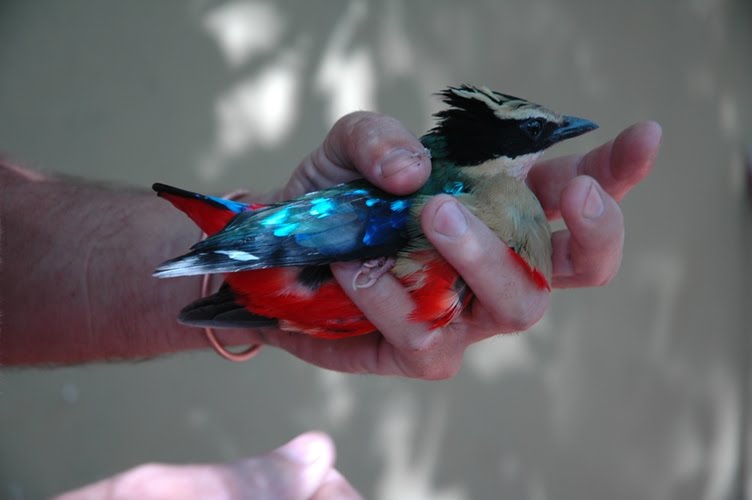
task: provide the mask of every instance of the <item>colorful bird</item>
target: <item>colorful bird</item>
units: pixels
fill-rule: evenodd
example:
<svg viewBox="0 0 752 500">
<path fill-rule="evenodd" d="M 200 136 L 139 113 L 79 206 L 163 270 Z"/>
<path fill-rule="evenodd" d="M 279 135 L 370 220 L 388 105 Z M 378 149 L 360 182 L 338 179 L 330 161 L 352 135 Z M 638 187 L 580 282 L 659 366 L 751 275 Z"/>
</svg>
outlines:
<svg viewBox="0 0 752 500">
<path fill-rule="evenodd" d="M 194 245 L 189 253 L 161 264 L 153 274 L 159 278 L 225 272 L 225 282 L 216 294 L 193 302 L 181 311 L 179 320 L 187 325 L 218 327 L 254 327 L 271 325 L 324 338 L 340 338 L 374 332 L 375 327 L 351 301 L 333 277 L 328 264 L 338 261 L 362 261 L 362 266 L 351 286 L 370 287 L 384 272 L 391 272 L 408 289 L 415 304 L 410 320 L 426 322 L 431 329 L 442 327 L 456 318 L 471 301 L 473 294 L 460 275 L 441 257 L 422 232 L 419 214 L 429 198 L 441 192 L 455 196 L 503 240 L 539 288 L 551 289 L 551 231 L 541 205 L 524 181 L 528 172 L 545 148 L 597 128 L 592 121 L 558 114 L 523 99 L 462 84 L 439 93 L 449 107 L 437 113 L 437 125 L 420 139 L 432 159 L 432 173 L 423 188 L 408 196 L 394 196 L 362 180 L 337 185 L 284 202 L 267 205 L 250 205 L 192 193 L 158 183 L 152 188 L 192 218 L 210 237 Z"/>
</svg>

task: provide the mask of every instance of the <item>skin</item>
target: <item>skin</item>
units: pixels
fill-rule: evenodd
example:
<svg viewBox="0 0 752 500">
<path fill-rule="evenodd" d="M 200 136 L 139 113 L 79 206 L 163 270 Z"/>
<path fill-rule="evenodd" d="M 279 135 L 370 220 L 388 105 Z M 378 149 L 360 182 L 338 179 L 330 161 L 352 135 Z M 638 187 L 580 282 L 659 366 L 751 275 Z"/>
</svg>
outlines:
<svg viewBox="0 0 752 500">
<path fill-rule="evenodd" d="M 55 500 L 89 500 L 116 499 L 121 500 L 202 499 L 227 500 L 251 498 L 261 500 L 283 499 L 288 500 L 354 500 L 362 498 L 333 466 L 335 457 L 334 444 L 326 434 L 312 432 L 301 435 L 277 449 L 265 454 L 227 464 L 196 464 L 184 465 L 144 464 L 93 484 L 58 496 Z"/>
<path fill-rule="evenodd" d="M 149 276 L 157 264 L 186 250 L 198 237 L 198 231 L 181 213 L 148 192 L 109 189 L 40 174 L 0 161 L 0 226 L 3 230 L 0 262 L 14 264 L 0 267 L 2 326 L 0 333 L 0 365 L 77 364 L 100 360 L 147 358 L 184 350 L 209 347 L 201 330 L 179 326 L 174 319 L 178 309 L 197 297 L 201 282 L 196 277 L 158 281 Z M 312 364 L 339 371 L 436 379 L 450 378 L 460 370 L 463 353 L 469 345 L 500 333 L 525 331 L 540 319 L 547 306 L 550 294 L 535 287 L 492 232 L 451 197 L 438 195 L 425 206 L 421 219 L 424 233 L 474 290 L 477 299 L 461 318 L 443 329 L 431 331 L 405 319 L 412 308 L 408 294 L 390 274 L 383 275 L 373 286 L 354 290 L 350 285 L 360 264 L 333 264 L 334 274 L 348 294 L 379 329 L 381 333 L 329 342 L 279 330 L 225 331 L 220 334 L 225 345 L 257 343 L 279 347 Z M 538 162 L 527 179 L 550 219 L 563 218 L 567 228 L 553 234 L 553 288 L 603 286 L 616 275 L 621 261 L 625 228 L 618 202 L 649 174 L 659 149 L 662 128 L 654 122 L 642 122 L 625 129 L 616 138 L 583 155 L 569 156 Z M 113 498 L 162 498 L 167 491 L 217 492 L 219 498 L 274 497 L 280 487 L 300 488 L 302 498 L 361 498 L 333 467 L 334 453 L 330 438 L 318 434 L 292 447 L 324 446 L 323 458 L 311 464 L 281 460 L 273 453 L 235 464 L 178 466 L 156 465 L 141 466 L 62 498 L 99 498 L 103 492 Z M 414 191 L 429 177 L 430 165 L 417 138 L 393 118 L 359 111 L 339 119 L 320 147 L 306 157 L 282 190 L 257 202 L 280 200 L 362 176 L 383 189 L 400 195 Z M 142 491 L 150 474 L 162 479 L 162 494 Z"/>
</svg>

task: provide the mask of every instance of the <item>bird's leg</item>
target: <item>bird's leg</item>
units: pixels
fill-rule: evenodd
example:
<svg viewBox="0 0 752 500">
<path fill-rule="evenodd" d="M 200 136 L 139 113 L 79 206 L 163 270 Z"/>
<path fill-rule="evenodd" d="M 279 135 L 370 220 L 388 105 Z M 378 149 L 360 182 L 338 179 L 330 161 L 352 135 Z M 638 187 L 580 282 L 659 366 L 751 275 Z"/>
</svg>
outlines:
<svg viewBox="0 0 752 500">
<path fill-rule="evenodd" d="M 367 288 L 373 285 L 378 279 L 380 277 L 391 269 L 395 263 L 395 258 L 391 256 L 387 257 L 380 257 L 368 260 L 363 262 L 360 269 L 355 274 L 352 281 L 353 289 Z M 361 277 L 365 277 L 366 281 L 363 283 L 358 283 Z"/>
</svg>

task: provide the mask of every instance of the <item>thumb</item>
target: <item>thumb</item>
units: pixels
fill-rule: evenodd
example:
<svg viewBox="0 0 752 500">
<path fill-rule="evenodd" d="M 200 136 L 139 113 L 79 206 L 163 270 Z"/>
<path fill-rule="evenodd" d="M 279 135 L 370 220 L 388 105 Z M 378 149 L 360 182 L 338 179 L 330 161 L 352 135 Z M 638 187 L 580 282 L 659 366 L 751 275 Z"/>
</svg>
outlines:
<svg viewBox="0 0 752 500">
<path fill-rule="evenodd" d="M 335 456 L 334 444 L 329 436 L 320 432 L 308 432 L 297 437 L 280 447 L 264 455 L 232 463 L 229 467 L 233 477 L 230 482 L 238 498 L 275 499 L 305 500 L 309 498 L 318 490 L 333 467 Z"/>
</svg>

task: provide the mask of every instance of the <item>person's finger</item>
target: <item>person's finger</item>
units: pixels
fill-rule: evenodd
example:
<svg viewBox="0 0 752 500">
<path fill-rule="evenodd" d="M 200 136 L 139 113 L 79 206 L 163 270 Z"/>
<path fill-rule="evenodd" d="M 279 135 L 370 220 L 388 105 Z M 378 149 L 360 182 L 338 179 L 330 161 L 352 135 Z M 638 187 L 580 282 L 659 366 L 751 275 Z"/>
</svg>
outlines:
<svg viewBox="0 0 752 500">
<path fill-rule="evenodd" d="M 335 449 L 334 444 L 328 435 L 318 432 L 308 432 L 297 437 L 268 454 L 233 463 L 228 467 L 227 483 L 232 494 L 230 498 L 243 498 L 307 500 L 320 488 L 333 466 L 335 459 Z"/>
<path fill-rule="evenodd" d="M 334 444 L 325 433 L 310 432 L 301 435 L 275 450 L 264 455 L 243 460 L 230 464 L 182 465 L 146 464 L 86 487 L 59 496 L 57 500 L 82 500 L 108 498 L 148 500 L 169 498 L 194 499 L 212 498 L 276 500 L 282 498 L 292 500 L 306 500 L 316 493 L 329 477 L 335 458 Z"/>
<path fill-rule="evenodd" d="M 226 482 L 220 466 L 212 465 L 188 465 L 178 466 L 154 463 L 141 465 L 112 477 L 57 496 L 54 500 L 94 500 L 114 498 L 122 500 L 153 500 L 169 498 L 182 498 L 188 500 L 213 497 L 228 498 Z"/>
<path fill-rule="evenodd" d="M 572 155 L 539 162 L 533 167 L 528 177 L 528 183 L 539 199 L 548 217 L 553 219 L 560 217 L 560 198 L 562 190 L 574 178 L 581 175 L 588 175 L 596 179 L 606 192 L 619 201 L 650 172 L 657 156 L 662 136 L 662 128 L 655 122 L 648 121 L 635 124 L 621 132 L 616 138 L 591 151 L 584 155 Z"/>
<path fill-rule="evenodd" d="M 336 122 L 320 147 L 306 157 L 291 178 L 282 194 L 286 199 L 342 182 L 364 177 L 377 186 L 391 193 L 401 195 L 413 192 L 425 182 L 430 173 L 430 156 L 416 136 L 409 131 L 397 120 L 391 117 L 371 112 L 357 112 L 346 115 Z"/>
<path fill-rule="evenodd" d="M 581 176 L 572 180 L 563 190 L 561 196 L 561 212 L 568 229 L 555 232 L 552 239 L 553 247 L 553 286 L 560 288 L 595 286 L 605 285 L 616 276 L 621 262 L 624 239 L 624 226 L 622 213 L 616 201 L 603 190 L 593 178 L 586 176 Z"/>
<path fill-rule="evenodd" d="M 310 500 L 360 500 L 363 498 L 336 469 L 331 469 L 327 475 L 322 484 Z"/>
<path fill-rule="evenodd" d="M 535 284 L 528 269 L 524 268 L 509 248 L 484 224 L 456 199 L 446 195 L 433 197 L 423 208 L 422 225 L 424 233 L 442 255 L 459 273 L 474 293 L 476 298 L 473 308 L 473 315 L 481 338 L 495 334 L 522 331 L 527 329 L 540 319 L 547 306 L 549 293 Z"/>
<path fill-rule="evenodd" d="M 380 332 L 386 342 L 376 346 L 379 351 L 377 356 L 379 369 L 389 373 L 424 379 L 442 379 L 450 377 L 457 373 L 461 363 L 464 347 L 462 339 L 457 336 L 449 338 L 439 329 L 429 330 L 428 325 L 410 319 L 410 315 L 414 308 L 414 304 L 408 292 L 391 273 L 386 273 L 370 286 L 365 288 L 356 288 L 352 286 L 353 280 L 360 267 L 359 263 L 333 263 L 331 267 L 335 277 L 351 299 Z"/>
<path fill-rule="evenodd" d="M 471 343 L 498 333 L 523 331 L 539 320 L 548 304 L 548 292 L 535 285 L 529 274 L 497 236 L 453 197 L 442 195 L 429 200 L 422 212 L 422 223 L 424 232 L 446 260 L 459 272 L 476 295 L 470 328 L 429 330 L 426 325 L 409 320 L 414 305 L 409 294 L 392 274 L 384 274 L 371 287 L 353 289 L 351 283 L 359 267 L 358 263 L 340 263 L 331 265 L 335 276 L 353 301 L 376 326 L 387 342 L 379 344 L 379 368 L 388 372 L 398 371 L 407 376 L 428 379 L 439 379 L 451 377 L 459 370 L 465 348 Z"/>
</svg>

